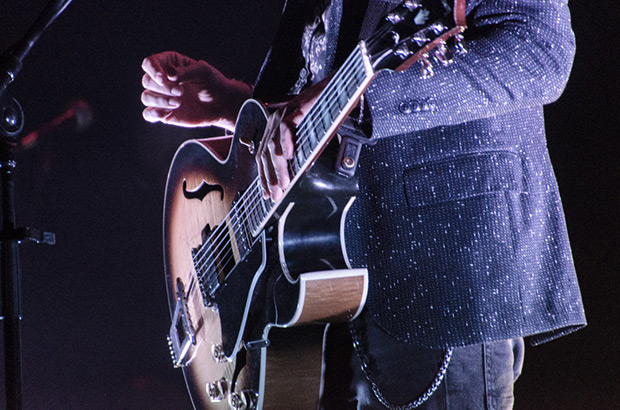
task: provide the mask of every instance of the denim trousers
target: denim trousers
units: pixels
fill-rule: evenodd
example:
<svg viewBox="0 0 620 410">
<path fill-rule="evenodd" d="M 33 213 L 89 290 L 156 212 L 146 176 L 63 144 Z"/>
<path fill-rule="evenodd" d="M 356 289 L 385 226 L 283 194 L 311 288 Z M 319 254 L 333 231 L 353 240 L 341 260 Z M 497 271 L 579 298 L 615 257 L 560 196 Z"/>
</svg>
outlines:
<svg viewBox="0 0 620 410">
<path fill-rule="evenodd" d="M 324 390 L 320 410 L 406 410 L 425 393 L 437 378 L 445 358 L 446 351 L 441 349 L 429 349 L 397 340 L 381 329 L 368 314 L 364 314 L 353 328 L 353 339 L 357 339 L 356 348 L 351 348 L 351 337 L 347 325 L 332 325 L 328 332 L 325 356 Z M 512 409 L 514 401 L 513 386 L 521 372 L 524 354 L 524 343 L 522 338 L 454 348 L 445 375 L 430 397 L 416 408 L 422 410 L 501 410 Z"/>
</svg>

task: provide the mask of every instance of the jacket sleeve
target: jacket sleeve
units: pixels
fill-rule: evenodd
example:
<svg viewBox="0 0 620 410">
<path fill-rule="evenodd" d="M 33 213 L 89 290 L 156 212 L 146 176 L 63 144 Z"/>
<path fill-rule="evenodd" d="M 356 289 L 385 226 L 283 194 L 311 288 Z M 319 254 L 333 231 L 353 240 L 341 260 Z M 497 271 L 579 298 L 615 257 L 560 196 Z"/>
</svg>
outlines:
<svg viewBox="0 0 620 410">
<path fill-rule="evenodd" d="M 403 72 L 381 71 L 367 91 L 366 95 L 373 122 L 373 137 L 378 138 L 446 125 L 452 125 L 498 115 L 523 108 L 542 105 L 555 101 L 563 91 L 571 69 L 575 48 L 574 36 L 571 27 L 567 0 L 469 0 L 467 6 L 467 18 L 468 28 L 465 34 L 469 53 L 455 57 L 454 63 L 445 67 L 435 67 L 435 76 L 425 79 L 421 77 L 418 63 Z"/>
</svg>

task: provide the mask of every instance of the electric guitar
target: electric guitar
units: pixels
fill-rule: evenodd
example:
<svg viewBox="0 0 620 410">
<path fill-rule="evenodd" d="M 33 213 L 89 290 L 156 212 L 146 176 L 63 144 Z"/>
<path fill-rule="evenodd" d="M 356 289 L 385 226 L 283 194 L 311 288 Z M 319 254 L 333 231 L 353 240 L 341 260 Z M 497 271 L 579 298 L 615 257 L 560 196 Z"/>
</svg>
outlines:
<svg viewBox="0 0 620 410">
<path fill-rule="evenodd" d="M 325 326 L 313 324 L 352 320 L 364 307 L 368 288 L 368 270 L 350 266 L 342 234 L 347 211 L 355 199 L 357 188 L 356 179 L 333 172 L 335 159 L 326 148 L 375 76 L 382 69 L 402 70 L 419 61 L 425 74 L 431 73 L 431 59 L 447 64 L 460 49 L 464 22 L 464 6 L 457 0 L 454 9 L 443 0 L 427 1 L 407 0 L 392 11 L 370 39 L 360 42 L 331 80 L 298 126 L 294 157 L 290 162 L 291 182 L 282 199 L 276 202 L 263 198 L 256 172 L 252 146 L 259 144 L 269 115 L 264 105 L 254 100 L 246 101 L 238 115 L 234 137 L 187 141 L 177 150 L 168 175 L 164 208 L 164 243 L 165 271 L 172 322 L 168 338 L 174 365 L 182 368 L 194 407 L 207 410 L 278 409 L 316 409 L 320 391 L 321 359 Z M 342 164 L 346 167 L 355 159 L 344 157 Z"/>
</svg>

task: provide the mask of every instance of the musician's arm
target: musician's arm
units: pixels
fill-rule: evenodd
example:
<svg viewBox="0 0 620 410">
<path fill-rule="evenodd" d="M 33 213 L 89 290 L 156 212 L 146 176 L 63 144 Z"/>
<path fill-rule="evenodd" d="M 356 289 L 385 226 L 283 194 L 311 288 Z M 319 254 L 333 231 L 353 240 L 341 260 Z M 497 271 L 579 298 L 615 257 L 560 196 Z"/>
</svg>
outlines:
<svg viewBox="0 0 620 410">
<path fill-rule="evenodd" d="M 418 64 L 401 73 L 381 72 L 366 93 L 372 116 L 374 137 L 382 137 L 445 125 L 452 125 L 505 113 L 527 107 L 547 104 L 558 98 L 563 90 L 572 65 L 575 45 L 566 0 L 499 0 L 495 1 L 477 0 L 468 0 L 468 28 L 466 35 L 469 53 L 456 57 L 453 65 L 435 67 L 435 75 L 427 80 L 421 77 Z"/>
<path fill-rule="evenodd" d="M 252 90 L 251 86 L 240 81 L 227 78 L 218 70 L 204 61 L 198 61 L 174 52 L 164 52 L 146 58 L 143 62 L 142 67 L 145 72 L 142 82 L 145 89 L 142 95 L 142 102 L 146 107 L 143 112 L 143 117 L 150 122 L 157 122 L 186 127 L 217 126 L 234 131 L 237 114 L 243 102 L 251 96 Z"/>
</svg>

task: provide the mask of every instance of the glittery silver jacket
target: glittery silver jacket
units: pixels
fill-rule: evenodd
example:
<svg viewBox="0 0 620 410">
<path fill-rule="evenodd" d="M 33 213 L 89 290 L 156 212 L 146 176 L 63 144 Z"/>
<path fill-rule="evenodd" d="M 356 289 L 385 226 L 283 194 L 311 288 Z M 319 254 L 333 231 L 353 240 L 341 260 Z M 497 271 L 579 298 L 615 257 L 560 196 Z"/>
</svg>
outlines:
<svg viewBox="0 0 620 410">
<path fill-rule="evenodd" d="M 379 324 L 395 337 L 430 347 L 456 346 L 529 335 L 535 345 L 585 326 L 585 317 L 570 249 L 561 202 L 546 146 L 542 106 L 558 99 L 568 78 L 574 54 L 574 41 L 566 0 L 467 0 L 468 52 L 449 67 L 441 67 L 431 79 L 422 79 L 417 65 L 403 72 L 381 72 L 365 94 L 372 118 L 374 145 L 364 147 L 357 171 L 361 192 L 348 215 L 346 234 L 348 252 L 354 266 L 366 265 L 372 275 L 367 307 Z M 296 63 L 289 49 L 274 47 L 268 61 Z M 370 9 L 385 15 L 399 0 L 370 0 Z M 295 16 L 283 20 L 284 29 L 295 29 Z M 288 81 L 283 71 L 276 74 L 281 81 Z"/>
</svg>

